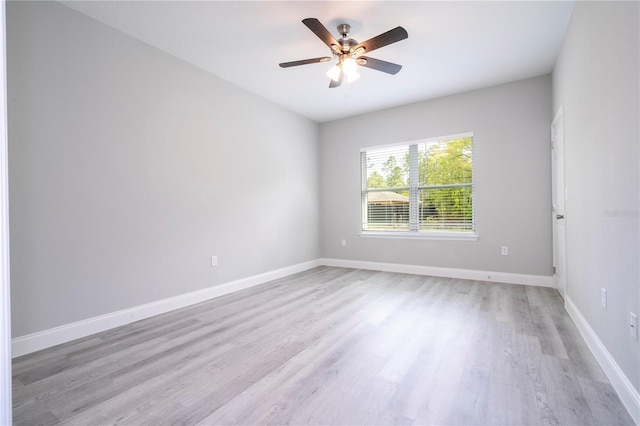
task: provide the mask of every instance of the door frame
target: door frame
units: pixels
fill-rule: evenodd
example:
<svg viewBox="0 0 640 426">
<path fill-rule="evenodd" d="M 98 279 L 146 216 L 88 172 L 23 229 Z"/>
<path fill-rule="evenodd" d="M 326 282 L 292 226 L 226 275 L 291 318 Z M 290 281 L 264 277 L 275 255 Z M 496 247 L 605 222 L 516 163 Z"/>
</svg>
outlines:
<svg viewBox="0 0 640 426">
<path fill-rule="evenodd" d="M 0 120 L 0 424 L 12 425 L 12 398 L 11 327 L 9 257 L 9 222 L 8 189 L 8 146 L 7 123 L 6 62 L 6 41 L 5 0 L 1 0 L 0 5 Z"/>
<path fill-rule="evenodd" d="M 564 216 L 562 219 L 557 218 L 556 203 L 552 197 L 552 241 L 553 265 L 553 278 L 554 286 L 565 300 L 568 293 L 567 264 L 566 223 L 566 203 L 567 199 L 566 188 L 566 177 L 565 168 L 566 164 L 565 135 L 564 104 L 562 104 L 554 116 L 551 127 L 552 196 L 558 197 L 562 197 L 562 208 L 560 213 Z M 558 236 L 557 220 L 564 220 L 564 226 L 561 227 L 563 235 Z M 562 187 L 560 191 L 557 191 L 557 179 L 560 174 L 562 176 Z M 557 268 L 562 272 L 562 279 L 560 279 L 556 273 Z M 559 255 L 561 249 L 563 254 Z"/>
</svg>

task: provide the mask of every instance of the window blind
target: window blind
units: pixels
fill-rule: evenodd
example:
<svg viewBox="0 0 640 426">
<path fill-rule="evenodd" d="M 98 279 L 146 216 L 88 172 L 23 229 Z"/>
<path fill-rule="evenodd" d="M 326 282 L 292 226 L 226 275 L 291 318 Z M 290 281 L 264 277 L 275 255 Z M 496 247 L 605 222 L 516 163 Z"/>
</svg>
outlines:
<svg viewBox="0 0 640 426">
<path fill-rule="evenodd" d="M 369 148 L 361 151 L 362 181 L 362 231 L 447 232 L 474 232 L 473 206 L 472 153 L 473 138 L 470 133 L 453 137 L 439 138 L 399 145 Z"/>
</svg>

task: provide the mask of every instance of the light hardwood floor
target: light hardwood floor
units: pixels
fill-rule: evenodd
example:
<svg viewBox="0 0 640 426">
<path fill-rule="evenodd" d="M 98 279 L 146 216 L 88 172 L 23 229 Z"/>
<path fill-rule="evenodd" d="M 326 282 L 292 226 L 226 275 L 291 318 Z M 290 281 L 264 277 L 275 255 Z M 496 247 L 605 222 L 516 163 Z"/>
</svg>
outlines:
<svg viewBox="0 0 640 426">
<path fill-rule="evenodd" d="M 14 359 L 14 424 L 19 425 L 56 424 L 92 425 L 107 424 L 159 425 L 172 424 L 323 424 L 590 425 L 634 424 L 565 311 L 559 294 L 554 289 L 338 268 L 320 267 L 254 288 Z"/>
</svg>

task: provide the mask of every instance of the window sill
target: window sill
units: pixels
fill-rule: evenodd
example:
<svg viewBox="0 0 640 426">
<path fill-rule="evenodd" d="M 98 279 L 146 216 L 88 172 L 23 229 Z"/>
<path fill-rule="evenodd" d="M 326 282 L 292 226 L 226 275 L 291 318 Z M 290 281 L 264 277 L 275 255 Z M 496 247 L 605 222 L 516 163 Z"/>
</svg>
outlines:
<svg viewBox="0 0 640 426">
<path fill-rule="evenodd" d="M 388 231 L 360 231 L 359 236 L 366 238 L 380 238 L 403 239 L 413 239 L 436 240 L 461 241 L 475 241 L 479 239 L 479 235 L 472 233 L 439 232 L 412 232 L 402 231 L 398 232 Z"/>
</svg>

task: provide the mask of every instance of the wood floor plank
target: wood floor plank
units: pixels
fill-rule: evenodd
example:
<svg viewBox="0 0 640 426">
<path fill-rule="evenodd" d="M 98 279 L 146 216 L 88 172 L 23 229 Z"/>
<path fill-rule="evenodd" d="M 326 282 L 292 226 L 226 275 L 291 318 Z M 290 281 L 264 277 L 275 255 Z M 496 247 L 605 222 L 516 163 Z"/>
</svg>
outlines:
<svg viewBox="0 0 640 426">
<path fill-rule="evenodd" d="M 489 407 L 489 389 L 491 373 L 494 366 L 494 358 L 490 356 L 492 352 L 491 348 L 495 345 L 497 325 L 491 316 L 480 310 L 473 321 L 473 328 L 470 332 L 470 346 L 473 350 L 468 351 L 462 367 L 464 371 L 452 408 L 452 412 L 460 424 L 487 424 L 487 411 Z"/>
<path fill-rule="evenodd" d="M 553 320 L 550 315 L 545 313 L 539 306 L 531 306 L 531 318 L 533 322 L 533 333 L 540 343 L 542 353 L 555 356 L 564 359 L 570 359 L 558 330 Z"/>
<path fill-rule="evenodd" d="M 566 368 L 567 364 L 564 360 L 554 357 L 542 354 L 540 366 L 540 373 L 542 378 L 547 385 L 547 389 L 548 399 L 552 408 L 558 419 L 559 424 L 569 424 L 594 425 L 606 423 L 615 424 L 612 418 L 603 423 L 603 419 L 597 419 L 593 414 L 587 402 L 577 377 L 569 373 Z M 631 418 L 629 421 L 621 424 L 632 424 Z"/>
<path fill-rule="evenodd" d="M 101 424 L 145 425 L 194 424 L 267 425 L 273 424 L 408 425 L 451 424 L 516 425 L 627 425 L 634 424 L 564 309 L 560 295 L 553 289 L 332 267 L 319 267 L 252 288 L 14 359 L 14 425 L 62 424 L 83 425 Z"/>
<path fill-rule="evenodd" d="M 595 419 L 608 419 L 613 424 L 626 424 L 628 421 L 628 414 L 621 405 L 617 403 L 618 397 L 611 384 L 582 378 L 578 376 L 578 381 L 583 391 L 584 396 L 590 411 Z"/>
<path fill-rule="evenodd" d="M 589 350 L 585 342 L 580 335 L 575 325 L 569 316 L 565 314 L 563 315 L 550 315 L 555 324 L 559 335 L 566 350 L 568 359 L 563 362 L 567 369 L 571 370 L 572 374 L 581 377 L 607 383 L 608 379 L 592 354 Z"/>
</svg>

